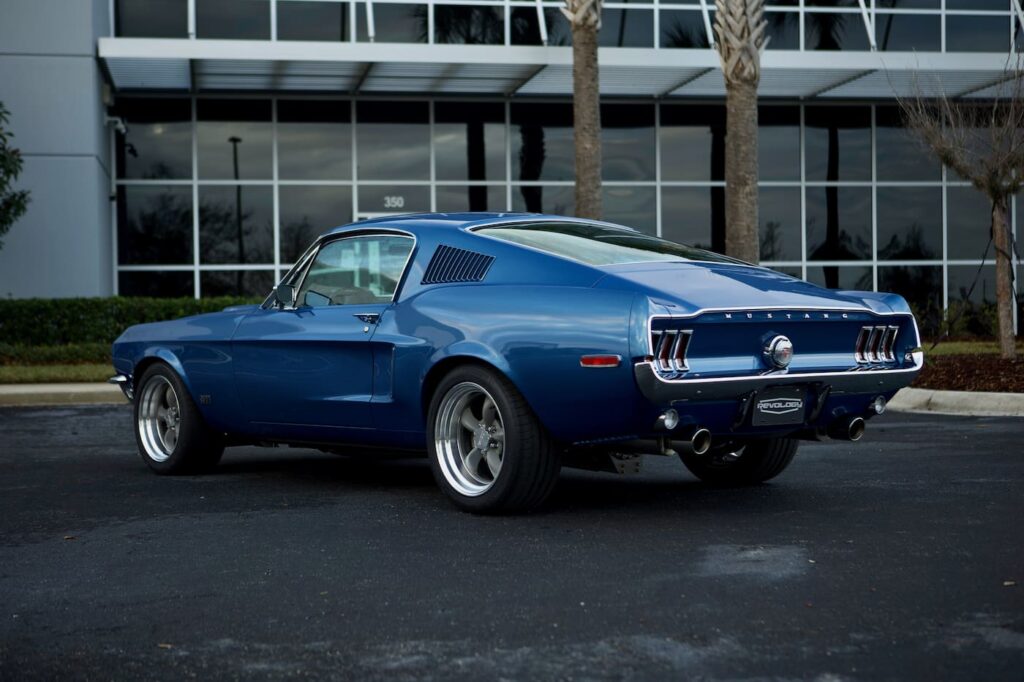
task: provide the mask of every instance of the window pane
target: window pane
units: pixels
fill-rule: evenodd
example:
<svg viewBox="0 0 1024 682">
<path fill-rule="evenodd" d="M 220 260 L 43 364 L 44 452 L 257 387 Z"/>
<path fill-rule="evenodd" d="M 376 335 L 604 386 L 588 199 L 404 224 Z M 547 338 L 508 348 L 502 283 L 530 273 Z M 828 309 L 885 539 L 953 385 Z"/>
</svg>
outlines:
<svg viewBox="0 0 1024 682">
<path fill-rule="evenodd" d="M 116 35 L 120 37 L 183 38 L 188 38 L 188 0 L 116 0 Z"/>
<path fill-rule="evenodd" d="M 346 186 L 282 186 L 279 189 L 280 255 L 282 263 L 293 263 L 317 237 L 331 228 L 353 222 L 351 188 Z"/>
<path fill-rule="evenodd" d="M 655 111 L 653 105 L 629 104 L 627 105 L 605 105 L 601 106 L 602 170 L 603 179 L 608 180 L 638 181 L 655 179 L 655 146 L 656 142 L 655 125 Z"/>
<path fill-rule="evenodd" d="M 414 242 L 409 237 L 376 235 L 335 240 L 323 246 L 319 251 L 302 285 L 297 300 L 309 305 L 348 305 L 391 302 Z M 318 294 L 315 298 L 307 297 L 307 292 Z"/>
<path fill-rule="evenodd" d="M 272 134 L 270 102 L 266 100 L 213 100 L 199 99 L 197 103 L 197 116 L 198 172 L 201 179 L 270 179 L 272 175 Z"/>
<path fill-rule="evenodd" d="M 570 186 L 522 186 L 513 188 L 512 197 L 512 210 L 518 212 L 525 211 L 570 216 L 575 215 L 575 207 L 574 188 Z"/>
<path fill-rule="evenodd" d="M 805 111 L 806 171 L 808 181 L 854 181 L 871 179 L 871 115 L 869 107 L 808 106 Z"/>
<path fill-rule="evenodd" d="M 662 237 L 668 240 L 700 248 L 709 249 L 721 253 L 724 249 L 724 188 L 664 187 L 662 191 Z"/>
<path fill-rule="evenodd" d="M 654 47 L 653 22 L 653 11 L 637 9 L 621 9 L 605 8 L 602 12 L 602 26 L 598 35 L 600 47 Z"/>
<path fill-rule="evenodd" d="M 952 186 L 947 188 L 947 244 L 949 259 L 980 259 L 986 247 L 991 230 L 991 205 L 985 196 L 973 187 Z M 990 248 L 989 257 L 994 257 Z"/>
<path fill-rule="evenodd" d="M 670 181 L 703 181 L 724 179 L 725 135 L 725 110 L 724 106 L 702 105 L 662 105 L 661 112 L 660 143 L 661 149 L 662 180 Z"/>
<path fill-rule="evenodd" d="M 890 51 L 941 51 L 941 19 L 939 15 L 923 15 L 883 14 L 879 13 L 876 19 L 876 41 L 879 50 Z M 956 20 L 950 16 L 947 21 Z"/>
<path fill-rule="evenodd" d="M 414 5 L 373 3 L 373 11 L 375 30 L 375 43 L 426 43 L 428 30 L 427 5 Z M 357 40 L 363 42 L 370 41 L 367 31 L 366 2 L 358 2 L 356 18 Z"/>
<path fill-rule="evenodd" d="M 244 264 L 273 263 L 273 188 L 262 186 L 200 186 L 199 194 L 200 263 L 208 264 L 235 263 Z"/>
<path fill-rule="evenodd" d="M 434 29 L 435 43 L 476 44 L 504 44 L 504 9 L 499 6 L 435 5 Z"/>
<path fill-rule="evenodd" d="M 942 266 L 913 266 L 895 267 L 879 266 L 878 271 L 878 290 L 899 294 L 907 300 L 917 319 L 923 337 L 933 337 L 939 330 L 942 318 Z"/>
<path fill-rule="evenodd" d="M 279 40 L 310 41 L 347 41 L 350 35 L 348 3 L 322 2 L 313 1 L 301 2 L 277 2 L 277 36 Z"/>
<path fill-rule="evenodd" d="M 878 106 L 876 110 L 876 135 L 877 170 L 879 180 L 907 181 L 920 180 L 933 180 L 937 181 L 941 179 L 941 167 L 924 146 L 910 131 L 905 128 L 898 108 Z"/>
<path fill-rule="evenodd" d="M 175 264 L 189 264 L 193 263 L 192 248 L 192 189 L 187 186 L 123 186 L 118 188 L 118 261 L 122 265 Z"/>
<path fill-rule="evenodd" d="M 660 12 L 659 20 L 660 28 L 659 46 L 663 48 L 708 48 L 707 32 L 701 11 L 687 11 L 665 10 Z"/>
<path fill-rule="evenodd" d="M 871 267 L 817 266 L 812 266 L 807 268 L 807 281 L 832 289 L 838 289 L 864 291 L 870 291 L 873 287 L 873 276 Z"/>
<path fill-rule="evenodd" d="M 357 102 L 357 112 L 358 178 L 365 180 L 389 180 L 396 179 L 429 180 L 429 152 L 430 138 L 428 104 L 424 102 L 364 102 Z"/>
<path fill-rule="evenodd" d="M 880 9 L 941 9 L 941 0 L 876 0 L 876 6 Z"/>
<path fill-rule="evenodd" d="M 836 13 L 822 12 L 806 12 L 805 17 L 805 50 L 845 50 L 870 51 L 870 45 L 862 16 L 859 12 Z"/>
<path fill-rule="evenodd" d="M 117 135 L 117 169 L 119 178 L 170 179 L 190 179 L 192 175 L 192 141 L 191 108 L 189 100 L 177 99 L 153 99 L 147 100 L 121 99 L 114 110 L 115 115 L 124 118 L 127 126 L 127 133 Z"/>
<path fill-rule="evenodd" d="M 200 282 L 202 297 L 233 296 L 260 298 L 267 296 L 275 284 L 274 271 L 205 271 L 200 273 Z"/>
<path fill-rule="evenodd" d="M 878 187 L 877 192 L 877 216 L 878 258 L 886 260 L 930 260 L 942 258 L 942 199 L 940 187 Z"/>
<path fill-rule="evenodd" d="M 121 272 L 118 276 L 118 292 L 120 296 L 171 297 L 194 297 L 194 276 L 192 271 L 171 271 L 169 272 Z"/>
<path fill-rule="evenodd" d="M 538 45 L 542 44 L 539 27 L 537 9 L 533 7 L 511 7 L 510 42 L 514 45 Z M 545 8 L 543 11 L 547 28 L 549 46 L 563 46 L 571 44 L 571 34 L 567 23 L 557 8 Z"/>
<path fill-rule="evenodd" d="M 963 266 L 949 266 L 947 271 L 948 281 L 948 312 L 950 321 L 955 320 L 952 331 L 955 334 L 966 334 L 989 337 L 996 335 L 997 317 L 994 309 L 996 304 L 995 267 L 989 263 L 979 269 L 979 265 Z"/>
<path fill-rule="evenodd" d="M 609 222 L 624 225 L 654 236 L 657 232 L 657 218 L 656 187 L 619 187 L 604 185 L 602 191 L 603 219 Z"/>
<path fill-rule="evenodd" d="M 521 104 L 515 103 L 511 105 L 512 167 L 513 178 L 524 181 L 543 180 L 574 180 L 574 155 L 572 106 L 568 104 Z"/>
<path fill-rule="evenodd" d="M 795 12 L 767 12 L 765 16 L 767 23 L 767 33 L 770 38 L 766 49 L 776 49 L 795 50 L 799 49 L 799 14 Z"/>
<path fill-rule="evenodd" d="M 765 261 L 798 261 L 802 259 L 801 226 L 801 201 L 800 188 L 796 187 L 791 188 L 761 187 L 759 193 L 759 218 L 760 260 Z"/>
<path fill-rule="evenodd" d="M 505 186 L 478 186 L 437 186 L 436 191 L 437 212 L 488 211 L 507 211 Z"/>
<path fill-rule="evenodd" d="M 759 107 L 759 171 L 761 180 L 800 180 L 800 115 L 798 107 L 769 107 Z"/>
<path fill-rule="evenodd" d="M 278 171 L 280 179 L 350 179 L 352 174 L 351 143 L 351 107 L 348 101 L 280 100 L 278 104 Z"/>
<path fill-rule="evenodd" d="M 1007 0 L 946 0 L 946 8 L 956 10 L 976 10 L 1007 11 Z"/>
<path fill-rule="evenodd" d="M 504 105 L 500 103 L 438 102 L 435 107 L 434 143 L 435 147 L 435 169 L 437 180 L 505 180 L 505 144 Z"/>
<path fill-rule="evenodd" d="M 241 39 L 270 40 L 270 5 L 268 0 L 196 0 L 196 29 L 198 38 L 223 39 Z"/>
<path fill-rule="evenodd" d="M 871 258 L 871 188 L 851 187 L 807 187 L 806 194 L 808 259 L 813 260 L 862 260 Z"/>
<path fill-rule="evenodd" d="M 999 52 L 1008 50 L 1010 25 L 1008 16 L 976 16 L 948 15 L 946 21 L 946 52 Z"/>
<path fill-rule="evenodd" d="M 358 189 L 359 195 L 359 209 L 360 215 L 390 214 L 418 212 L 430 212 L 430 189 L 426 186 L 404 186 L 400 185 L 374 186 L 361 185 Z"/>
</svg>

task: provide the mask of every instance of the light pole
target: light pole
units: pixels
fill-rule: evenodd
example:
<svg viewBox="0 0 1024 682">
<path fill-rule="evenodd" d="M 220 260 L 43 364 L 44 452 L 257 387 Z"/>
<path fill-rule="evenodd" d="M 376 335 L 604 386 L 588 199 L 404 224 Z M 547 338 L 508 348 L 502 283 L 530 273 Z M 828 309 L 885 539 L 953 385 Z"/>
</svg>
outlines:
<svg viewBox="0 0 1024 682">
<path fill-rule="evenodd" d="M 233 136 L 227 140 L 232 144 L 234 178 L 236 182 L 235 187 L 236 198 L 235 217 L 238 245 L 238 251 L 239 263 L 245 263 L 245 258 L 244 239 L 242 223 L 241 200 L 241 187 L 238 183 L 239 177 L 238 146 L 242 141 L 241 137 Z M 238 270 L 237 277 L 237 289 L 240 294 L 243 283 L 243 272 Z"/>
</svg>

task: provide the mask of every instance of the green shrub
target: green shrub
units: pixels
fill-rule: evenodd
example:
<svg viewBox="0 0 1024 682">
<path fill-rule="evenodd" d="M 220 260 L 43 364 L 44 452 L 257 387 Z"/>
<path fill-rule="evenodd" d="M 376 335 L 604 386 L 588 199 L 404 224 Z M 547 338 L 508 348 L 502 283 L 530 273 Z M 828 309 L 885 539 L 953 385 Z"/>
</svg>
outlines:
<svg viewBox="0 0 1024 682">
<path fill-rule="evenodd" d="M 124 329 L 135 324 L 173 319 L 201 313 L 218 311 L 227 306 L 258 302 L 252 299 L 225 297 L 200 299 L 180 298 L 109 297 L 105 298 L 39 299 L 0 299 L 0 343 L 7 348 L 25 346 L 62 346 L 94 343 L 110 345 Z"/>
<path fill-rule="evenodd" d="M 24 344 L 14 344 L 0 343 L 0 366 L 10 365 L 82 364 L 87 363 L 110 363 L 111 344 L 104 342 L 87 342 L 74 344 L 33 346 Z"/>
</svg>

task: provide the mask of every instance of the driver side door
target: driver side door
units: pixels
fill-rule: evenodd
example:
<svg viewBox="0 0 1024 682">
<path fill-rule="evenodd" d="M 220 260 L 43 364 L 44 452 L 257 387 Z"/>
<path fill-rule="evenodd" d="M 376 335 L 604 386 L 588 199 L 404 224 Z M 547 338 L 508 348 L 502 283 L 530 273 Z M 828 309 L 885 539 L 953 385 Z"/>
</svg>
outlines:
<svg viewBox="0 0 1024 682">
<path fill-rule="evenodd" d="M 373 353 L 370 341 L 381 313 L 391 304 L 414 245 L 413 238 L 402 233 L 359 234 L 324 242 L 310 259 L 305 271 L 290 280 L 297 290 L 294 307 L 271 304 L 243 319 L 232 340 L 236 383 L 240 403 L 255 433 L 284 438 L 341 439 L 372 427 L 371 400 L 373 393 Z"/>
</svg>

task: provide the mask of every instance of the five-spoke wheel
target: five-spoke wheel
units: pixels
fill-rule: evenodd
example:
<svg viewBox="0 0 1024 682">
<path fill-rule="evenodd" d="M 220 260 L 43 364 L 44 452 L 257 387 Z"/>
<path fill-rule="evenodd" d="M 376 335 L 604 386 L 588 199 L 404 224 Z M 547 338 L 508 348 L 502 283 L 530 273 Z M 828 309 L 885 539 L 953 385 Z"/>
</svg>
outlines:
<svg viewBox="0 0 1024 682">
<path fill-rule="evenodd" d="M 208 427 L 178 374 L 168 365 L 158 362 L 148 366 L 135 381 L 135 434 L 141 457 L 151 469 L 161 474 L 193 473 L 213 466 L 219 461 L 224 449 L 222 436 Z"/>
<path fill-rule="evenodd" d="M 463 365 L 454 369 L 440 381 L 433 395 L 428 416 L 428 445 L 432 470 L 439 485 L 457 505 L 465 509 L 478 512 L 523 511 L 538 506 L 552 491 L 560 469 L 560 458 L 544 428 L 511 382 L 495 371 L 476 365 Z"/>
<path fill-rule="evenodd" d="M 163 462 L 172 455 L 177 444 L 181 421 L 180 406 L 177 394 L 167 378 L 157 375 L 147 383 L 139 397 L 139 406 L 137 422 L 141 442 L 146 454 L 156 462 Z"/>
<path fill-rule="evenodd" d="M 464 382 L 451 388 L 444 399 L 435 432 L 435 448 L 443 456 L 442 471 L 449 483 L 461 493 L 468 496 L 480 495 L 492 487 L 501 470 L 505 441 L 503 421 L 494 399 L 482 386 L 471 382 Z"/>
</svg>

